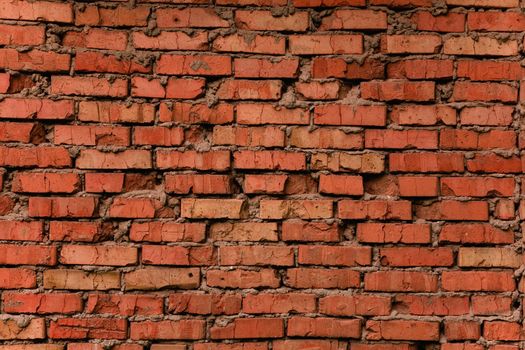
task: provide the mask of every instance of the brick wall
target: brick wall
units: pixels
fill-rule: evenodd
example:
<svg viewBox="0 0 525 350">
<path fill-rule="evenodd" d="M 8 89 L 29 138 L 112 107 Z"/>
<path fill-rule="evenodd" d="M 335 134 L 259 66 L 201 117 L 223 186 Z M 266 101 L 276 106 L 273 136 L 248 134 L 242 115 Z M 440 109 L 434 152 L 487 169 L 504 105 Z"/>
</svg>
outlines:
<svg viewBox="0 0 525 350">
<path fill-rule="evenodd" d="M 522 58 L 525 17 L 517 0 L 168 0 L 60 1 L 0 0 L 0 340 L 5 341 L 0 350 L 442 350 L 516 350 L 525 336 L 523 328 L 522 237 L 520 221 L 524 216 L 521 149 L 525 147 L 521 83 L 525 73 Z"/>
</svg>

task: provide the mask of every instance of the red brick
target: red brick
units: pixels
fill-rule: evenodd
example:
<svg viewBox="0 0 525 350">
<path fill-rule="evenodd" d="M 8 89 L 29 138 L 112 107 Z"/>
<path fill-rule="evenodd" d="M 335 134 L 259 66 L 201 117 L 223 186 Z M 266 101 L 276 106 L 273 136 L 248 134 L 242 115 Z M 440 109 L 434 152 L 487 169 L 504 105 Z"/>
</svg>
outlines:
<svg viewBox="0 0 525 350">
<path fill-rule="evenodd" d="M 465 6 L 488 7 L 502 7 L 500 8 L 514 7 L 518 6 L 518 1 L 514 0 L 446 0 L 447 5 L 460 6 Z"/>
<path fill-rule="evenodd" d="M 450 12 L 444 15 L 439 15 L 435 16 L 430 12 L 421 11 L 414 14 L 412 20 L 416 25 L 416 29 L 424 31 L 447 32 L 465 32 L 465 14 L 459 13 Z"/>
<path fill-rule="evenodd" d="M 122 51 L 126 50 L 128 40 L 128 36 L 127 32 L 123 31 L 110 30 L 95 28 L 87 29 L 82 32 L 72 31 L 67 31 L 63 37 L 62 45 L 67 47 L 99 49 L 116 50 Z"/>
<path fill-rule="evenodd" d="M 352 195 L 363 195 L 363 182 L 361 176 L 337 175 L 321 175 L 319 179 L 319 191 L 323 193 L 333 194 Z"/>
<path fill-rule="evenodd" d="M 129 146 L 130 144 L 130 130 L 126 127 L 102 126 L 69 125 L 68 125 L 56 125 L 54 129 L 54 144 L 60 144 L 83 145 L 89 146 L 104 145 Z"/>
<path fill-rule="evenodd" d="M 233 223 L 215 223 L 210 226 L 210 236 L 213 241 L 230 241 L 235 242 L 258 241 L 277 241 L 277 223 L 238 222 Z"/>
<path fill-rule="evenodd" d="M 205 335 L 205 320 L 179 320 L 175 321 L 169 320 L 163 321 L 153 321 L 131 322 L 130 325 L 130 335 L 131 339 L 136 340 L 160 339 L 173 340 L 179 339 L 181 340 L 202 339 Z"/>
<path fill-rule="evenodd" d="M 157 215 L 157 210 L 162 207 L 162 202 L 156 199 L 150 198 L 133 198 L 115 197 L 109 208 L 108 216 L 114 218 L 153 218 Z"/>
<path fill-rule="evenodd" d="M 422 152 L 418 153 L 392 153 L 389 155 L 390 167 L 390 171 L 401 172 L 462 172 L 464 169 L 464 163 L 463 154 L 459 153 L 429 153 Z"/>
<path fill-rule="evenodd" d="M 432 197 L 438 195 L 438 179 L 435 177 L 411 176 L 403 176 L 398 178 L 400 196 L 405 197 Z"/>
<path fill-rule="evenodd" d="M 452 200 L 445 200 L 425 206 L 424 205 L 416 207 L 416 217 L 428 220 L 442 220 L 459 221 L 463 220 L 486 221 L 489 219 L 489 212 L 488 203 L 483 201 L 474 201 L 464 202 Z"/>
<path fill-rule="evenodd" d="M 148 245 L 142 246 L 142 261 L 144 264 L 165 265 L 181 265 L 188 266 L 192 265 L 203 266 L 207 266 L 216 264 L 216 260 L 213 248 L 204 246 L 202 247 L 163 247 Z"/>
<path fill-rule="evenodd" d="M 257 175 L 247 175 L 245 176 L 243 188 L 245 193 L 284 193 L 285 189 L 286 183 L 290 178 L 285 175 Z"/>
<path fill-rule="evenodd" d="M 305 157 L 304 153 L 280 151 L 272 151 L 268 150 L 264 151 L 254 151 L 245 150 L 239 151 L 233 153 L 234 161 L 234 167 L 238 169 L 264 169 L 269 170 L 273 169 L 288 170 L 301 170 L 305 169 Z"/>
<path fill-rule="evenodd" d="M 490 341 L 491 340 L 516 341 L 525 339 L 523 332 L 522 325 L 519 323 L 500 321 L 485 321 L 483 325 L 483 337 Z"/>
<path fill-rule="evenodd" d="M 461 110 L 460 115 L 461 124 L 468 125 L 495 126 L 506 126 L 512 124 L 513 116 L 512 118 L 513 111 L 513 107 L 509 106 L 494 106 L 490 107 L 466 107 Z"/>
<path fill-rule="evenodd" d="M 147 169 L 152 167 L 151 160 L 151 155 L 149 151 L 145 150 L 126 150 L 116 153 L 109 153 L 100 151 L 93 149 L 85 149 L 87 150 L 82 150 L 79 156 L 76 160 L 76 166 L 81 169 Z"/>
<path fill-rule="evenodd" d="M 51 77 L 51 93 L 61 95 L 78 95 L 101 96 L 123 97 L 127 96 L 128 84 L 126 79 L 116 79 L 111 82 L 104 78 L 82 77 L 56 76 Z"/>
<path fill-rule="evenodd" d="M 512 299 L 506 296 L 492 295 L 477 295 L 471 297 L 472 311 L 475 315 L 510 315 L 512 306 L 511 308 Z"/>
<path fill-rule="evenodd" d="M 129 105 L 115 102 L 105 101 L 80 101 L 79 106 L 78 119 L 81 121 L 87 121 L 107 123 L 149 123 L 153 121 L 154 117 L 154 109 L 153 105 L 144 103 L 133 103 Z"/>
<path fill-rule="evenodd" d="M 479 173 L 520 173 L 522 168 L 521 162 L 519 157 L 514 156 L 506 157 L 495 154 L 475 154 L 473 158 L 467 160 L 467 168 L 470 172 Z"/>
<path fill-rule="evenodd" d="M 341 319 L 321 317 L 314 318 L 297 316 L 288 319 L 287 336 L 317 337 L 340 338 L 360 338 L 361 334 L 361 321 L 358 319 Z"/>
<path fill-rule="evenodd" d="M 206 275 L 207 285 L 211 287 L 226 288 L 258 288 L 262 287 L 273 288 L 277 288 L 280 284 L 280 278 L 273 269 L 261 269 L 256 271 L 239 269 L 231 269 L 227 270 L 207 270 Z"/>
<path fill-rule="evenodd" d="M 141 223 L 135 222 L 131 225 L 130 233 L 130 239 L 133 241 L 158 242 L 200 242 L 204 240 L 205 234 L 205 225 L 198 223 L 184 223 L 162 222 L 154 222 Z"/>
<path fill-rule="evenodd" d="M 381 321 L 369 320 L 366 324 L 366 328 L 367 332 L 366 339 L 371 340 L 397 340 L 438 341 L 440 332 L 439 327 L 440 323 L 433 321 L 405 320 L 389 320 Z"/>
<path fill-rule="evenodd" d="M 181 217 L 194 218 L 205 218 L 216 219 L 220 218 L 239 219 L 244 215 L 243 211 L 244 211 L 243 207 L 244 201 L 239 199 L 203 199 L 185 198 L 181 200 Z"/>
<path fill-rule="evenodd" d="M 48 314 L 60 313 L 61 314 L 71 314 L 81 312 L 83 308 L 83 302 L 80 294 L 66 293 L 33 293 L 5 292 L 2 297 L 3 311 L 10 313 L 25 313 Z"/>
<path fill-rule="evenodd" d="M 312 219 L 331 218 L 333 215 L 333 202 L 330 200 L 274 200 L 266 199 L 260 201 L 259 217 L 266 219 L 287 219 L 291 218 Z"/>
<path fill-rule="evenodd" d="M 336 149 L 359 149 L 363 148 L 363 139 L 362 134 L 346 132 L 337 128 L 319 128 L 312 130 L 308 127 L 294 127 L 289 134 L 289 145 L 300 148 L 313 148 Z"/>
<path fill-rule="evenodd" d="M 251 342 L 221 343 L 216 343 L 206 342 L 204 343 L 196 343 L 192 346 L 194 350 L 268 350 L 268 342 Z M 217 3 L 221 2 L 234 1 L 238 2 L 243 0 L 218 0 Z M 170 348 L 172 348 L 173 344 L 169 344 Z M 258 0 L 254 0 L 254 1 L 262 2 Z M 185 350 L 187 348 L 183 345 Z M 248 0 L 249 3 L 252 0 Z M 268 0 L 271 1 L 276 1 L 274 0 Z"/>
<path fill-rule="evenodd" d="M 217 92 L 217 98 L 225 100 L 278 100 L 281 96 L 282 82 L 278 80 L 244 80 L 238 79 L 236 80 L 226 80 L 221 83 Z"/>
<path fill-rule="evenodd" d="M 434 125 L 440 123 L 448 125 L 456 125 L 456 111 L 451 107 L 443 105 L 434 105 L 430 106 L 418 105 L 402 105 L 400 106 L 394 106 L 390 114 L 391 119 L 395 122 L 401 125 Z"/>
<path fill-rule="evenodd" d="M 285 266 L 292 266 L 295 260 L 293 248 L 264 245 L 266 246 L 244 246 L 240 247 L 228 246 L 223 246 L 219 248 L 219 265 L 262 265 Z"/>
<path fill-rule="evenodd" d="M 60 258 L 60 263 L 68 265 L 91 265 L 114 266 L 121 266 L 132 265 L 137 262 L 137 249 L 132 247 L 116 246 L 93 246 L 71 245 L 65 245 L 61 247 Z"/>
<path fill-rule="evenodd" d="M 257 104 L 239 103 L 236 107 L 236 119 L 239 124 L 309 124 L 309 113 L 301 108 L 294 108 L 278 107 L 268 104 Z"/>
<path fill-rule="evenodd" d="M 460 248 L 458 255 L 458 266 L 471 267 L 512 267 L 516 268 L 520 266 L 522 262 L 521 256 L 511 249 L 505 248 L 466 248 Z"/>
<path fill-rule="evenodd" d="M 483 101 L 487 102 L 492 101 L 510 102 L 517 101 L 518 95 L 518 89 L 509 85 L 497 83 L 484 83 L 464 82 L 460 81 L 455 83 L 452 97 L 451 98 L 452 101 Z"/>
<path fill-rule="evenodd" d="M 338 204 L 338 217 L 342 219 L 358 219 L 395 220 L 409 220 L 412 218 L 411 205 L 410 201 L 396 201 L 374 200 L 365 201 L 341 200 Z"/>
<path fill-rule="evenodd" d="M 347 269 L 332 269 L 310 268 L 287 269 L 285 285 L 295 288 L 316 288 L 331 289 L 335 288 L 340 289 L 355 288 L 360 285 L 360 275 L 358 271 Z"/>
<path fill-rule="evenodd" d="M 502 80 L 522 80 L 525 76 L 525 71 L 518 62 L 510 61 L 460 60 L 462 61 L 458 61 L 457 73 L 458 77 L 463 77 L 468 78 L 471 80 L 484 81 L 491 80 L 495 81 Z"/>
<path fill-rule="evenodd" d="M 166 122 L 171 121 L 186 124 L 224 124 L 233 121 L 233 106 L 226 104 L 219 104 L 215 107 L 211 108 L 203 104 L 175 103 L 171 107 L 163 103 L 160 106 L 160 121 Z"/>
<path fill-rule="evenodd" d="M 29 197 L 29 216 L 36 217 L 69 217 L 73 218 L 92 217 L 96 215 L 97 204 L 98 202 L 97 198 L 93 197 Z"/>
<path fill-rule="evenodd" d="M 283 319 L 275 318 L 236 318 L 224 326 L 216 324 L 210 328 L 210 337 L 213 339 L 242 339 L 265 338 L 280 338 L 284 336 L 284 323 Z"/>
<path fill-rule="evenodd" d="M 308 241 L 331 242 L 335 242 L 339 241 L 340 237 L 339 229 L 337 224 L 327 224 L 323 222 L 310 222 L 295 220 L 282 222 L 282 240 L 287 241 Z"/>
<path fill-rule="evenodd" d="M 314 110 L 314 123 L 321 125 L 337 125 L 360 126 L 384 126 L 386 123 L 386 106 L 376 105 L 351 106 L 338 104 L 317 105 Z"/>
<path fill-rule="evenodd" d="M 283 55 L 285 52 L 285 46 L 286 42 L 285 38 L 269 35 L 260 35 L 258 34 L 251 36 L 240 34 L 231 34 L 229 35 L 219 36 L 214 40 L 212 45 L 213 49 L 219 52 L 238 52 L 258 54 L 266 54 Z"/>
<path fill-rule="evenodd" d="M 32 288 L 36 287 L 36 273 L 34 270 L 22 268 L 0 268 L 0 289 L 11 289 L 28 288 Z"/>
<path fill-rule="evenodd" d="M 293 0 L 293 5 L 296 7 L 326 7 L 347 6 L 365 6 L 365 0 Z"/>
<path fill-rule="evenodd" d="M 433 4 L 431 0 L 371 0 L 371 5 L 386 6 L 387 6 L 395 8 L 401 8 L 422 7 L 432 7 Z"/>
<path fill-rule="evenodd" d="M 131 83 L 131 95 L 134 96 L 158 98 L 195 98 L 202 94 L 205 83 L 204 78 L 191 79 L 181 78 L 176 78 L 172 77 L 168 79 L 166 87 L 162 86 L 160 79 L 154 79 L 150 80 L 146 78 L 138 77 L 133 77 Z"/>
<path fill-rule="evenodd" d="M 525 18 L 522 13 L 514 12 L 468 12 L 467 24 L 470 31 L 492 31 L 515 32 L 520 32 L 525 30 Z"/>
<path fill-rule="evenodd" d="M 211 8 L 184 8 L 180 9 L 170 8 L 161 8 L 156 10 L 158 28 L 173 28 L 196 27 L 205 27 L 209 28 L 218 27 L 230 27 L 229 22 L 219 17 L 215 10 Z"/>
<path fill-rule="evenodd" d="M 512 232 L 499 229 L 488 224 L 474 223 L 470 224 L 448 224 L 443 227 L 438 240 L 445 242 L 460 243 L 473 243 L 478 244 L 482 243 L 499 244 L 506 244 L 514 242 L 514 235 Z"/>
<path fill-rule="evenodd" d="M 94 242 L 100 239 L 104 238 L 104 233 L 97 223 L 91 222 L 55 221 L 51 221 L 49 229 L 49 239 L 55 241 L 69 241 L 90 242 Z"/>
<path fill-rule="evenodd" d="M 56 247 L 50 246 L 43 246 L 33 245 L 21 246 L 6 244 L 0 244 L 0 264 L 5 265 L 55 265 L 57 262 L 57 256 Z"/>
<path fill-rule="evenodd" d="M 431 60 L 415 59 L 413 60 L 405 60 L 391 63 L 387 65 L 387 75 L 389 78 L 404 79 L 402 78 L 411 79 L 437 79 L 452 78 L 454 71 L 454 61 L 450 60 Z"/>
<path fill-rule="evenodd" d="M 70 63 L 71 59 L 69 54 L 62 54 L 34 49 L 27 52 L 20 52 L 15 49 L 3 48 L 0 51 L 0 68 L 15 70 L 30 71 L 52 72 L 57 71 L 68 71 L 70 67 Z"/>
<path fill-rule="evenodd" d="M 389 130 L 370 129 L 365 131 L 365 148 L 394 149 L 405 149 L 409 148 L 424 149 L 434 149 L 438 148 L 438 136 L 437 132 L 429 130 L 418 130 L 414 129 L 396 130 Z"/>
<path fill-rule="evenodd" d="M 168 304 L 168 311 L 172 313 L 185 313 L 203 315 L 222 315 L 220 314 L 233 315 L 239 313 L 241 309 L 242 298 L 239 294 L 225 293 L 212 293 L 208 294 L 186 293 L 175 293 L 169 295 Z"/>
<path fill-rule="evenodd" d="M 230 180 L 227 175 L 188 174 L 177 174 L 171 175 L 167 174 L 165 177 L 165 188 L 166 192 L 184 194 L 192 193 L 201 194 L 225 194 L 231 192 Z"/>
<path fill-rule="evenodd" d="M 149 145 L 170 146 L 174 146 L 182 144 L 184 137 L 184 133 L 182 128 L 175 127 L 171 128 L 163 127 L 144 127 L 138 126 L 134 128 L 133 137 L 133 143 L 137 145 Z"/>
<path fill-rule="evenodd" d="M 15 192 L 44 193 L 70 193 L 75 192 L 79 189 L 80 183 L 79 175 L 71 173 L 39 173 L 19 172 L 14 175 L 12 183 L 12 191 Z"/>
<path fill-rule="evenodd" d="M 74 67 L 75 71 L 88 72 L 115 73 L 125 74 L 138 73 L 149 73 L 151 70 L 151 66 L 140 63 L 136 60 L 106 53 L 90 51 L 76 52 Z"/>
<path fill-rule="evenodd" d="M 423 266 L 452 266 L 454 262 L 454 258 L 452 250 L 449 248 L 423 248 L 401 247 L 396 247 L 392 248 L 381 248 L 379 254 L 380 263 L 384 266 L 404 267 Z"/>
<path fill-rule="evenodd" d="M 157 167 L 163 169 L 187 169 L 210 170 L 222 171 L 230 168 L 230 155 L 229 151 L 209 151 L 205 152 L 187 151 L 182 151 L 158 150 L 156 156 Z"/>
<path fill-rule="evenodd" d="M 240 78 L 292 78 L 296 77 L 299 66 L 299 60 L 291 58 L 284 58 L 272 60 L 253 58 L 234 58 L 234 76 Z"/>
<path fill-rule="evenodd" d="M 194 289 L 198 287 L 200 283 L 200 272 L 198 268 L 143 268 L 124 273 L 124 278 L 125 290 L 156 290 L 166 288 L 189 289 Z"/>
<path fill-rule="evenodd" d="M 48 330 L 48 336 L 52 339 L 84 339 L 88 338 L 111 339 L 125 339 L 127 330 L 127 321 L 123 319 L 95 318 L 62 318 L 55 321 L 51 321 Z"/>
<path fill-rule="evenodd" d="M 104 272 L 89 272 L 72 269 L 65 269 L 49 270 L 50 269 L 44 271 L 43 278 L 44 276 L 44 288 L 49 289 L 60 289 L 83 290 L 101 290 L 120 289 L 120 273 L 112 271 Z"/>
<path fill-rule="evenodd" d="M 298 263 L 306 265 L 340 266 L 365 266 L 371 264 L 371 249 L 368 247 L 345 247 L 317 246 L 314 245 L 310 246 L 299 246 L 298 253 Z"/>
<path fill-rule="evenodd" d="M 208 33 L 204 32 L 198 32 L 191 36 L 183 32 L 176 32 L 162 31 L 156 36 L 150 36 L 146 33 L 140 32 L 133 32 L 132 35 L 133 46 L 138 49 L 165 50 L 192 50 L 203 51 L 208 48 Z"/>
<path fill-rule="evenodd" d="M 39 45 L 44 43 L 45 39 L 45 30 L 44 26 L 21 26 L 5 24 L 0 24 L 0 44 L 5 45 Z"/>
<path fill-rule="evenodd" d="M 46 327 L 44 318 L 35 318 L 29 319 L 21 316 L 19 317 L 13 317 L 0 320 L 0 340 L 27 340 L 44 339 L 46 336 Z"/>
<path fill-rule="evenodd" d="M 0 220 L 0 239 L 4 240 L 15 241 L 42 241 L 43 237 L 43 226 L 42 222 L 36 221 L 16 221 L 11 219 L 9 220 Z"/>
<path fill-rule="evenodd" d="M 503 271 L 499 272 L 487 271 L 444 271 L 442 274 L 442 288 L 446 291 L 483 291 L 500 292 L 513 291 L 515 288 L 515 282 L 512 273 Z"/>
<path fill-rule="evenodd" d="M 20 20 L 37 21 L 58 22 L 69 23 L 73 22 L 73 15 L 72 4 L 46 1 L 39 1 L 38 3 L 22 0 L 11 1 L 2 3 L 0 7 L 0 18 L 5 19 Z"/>
<path fill-rule="evenodd" d="M 157 62 L 157 73 L 160 74 L 187 75 L 202 75 L 206 76 L 227 75 L 232 75 L 232 62 L 231 57 L 227 56 L 211 55 L 198 55 L 194 56 L 184 55 L 177 55 L 163 54 Z"/>
<path fill-rule="evenodd" d="M 247 294 L 243 299 L 243 304 L 242 311 L 249 314 L 291 313 L 292 312 L 303 313 L 315 312 L 316 308 L 316 296 L 311 294 L 293 293 L 280 294 L 276 293 L 260 293 L 258 294 Z"/>
<path fill-rule="evenodd" d="M 379 271 L 375 272 L 369 272 L 365 274 L 364 282 L 365 284 L 365 290 L 372 291 L 397 292 L 433 292 L 437 291 L 438 285 L 437 275 L 424 272 L 414 271 Z"/>
<path fill-rule="evenodd" d="M 468 130 L 464 130 L 442 129 L 440 132 L 440 149 L 462 149 L 466 150 L 485 149 L 494 149 L 498 148 L 503 149 L 514 149 L 516 146 L 516 135 L 514 131 L 496 130 L 491 130 L 485 133 Z"/>
<path fill-rule="evenodd" d="M 38 134 L 40 133 L 42 129 L 40 124 L 26 123 L 22 123 L 0 122 L 0 142 L 14 142 L 33 143 L 37 144 L 43 141 L 42 136 Z"/>
<path fill-rule="evenodd" d="M 291 31 L 298 32 L 307 30 L 309 25 L 309 17 L 308 12 L 304 11 L 297 12 L 278 17 L 273 16 L 272 11 L 241 10 L 237 10 L 235 13 L 235 21 L 237 28 L 245 30 L 268 31 Z"/>
<path fill-rule="evenodd" d="M 75 12 L 75 25 L 104 26 L 114 27 L 123 26 L 147 26 L 147 20 L 150 10 L 148 6 L 138 6 L 133 8 L 129 8 L 125 6 L 118 6 L 114 8 L 105 8 L 101 6 L 89 5 L 81 9 L 77 8 Z"/>
<path fill-rule="evenodd" d="M 509 40 L 501 43 L 498 39 L 485 36 L 481 36 L 475 40 L 471 37 L 465 36 L 458 36 L 456 37 L 450 37 L 444 40 L 443 52 L 448 55 L 465 55 L 488 56 L 512 56 L 518 54 L 518 42 L 514 40 Z"/>
<path fill-rule="evenodd" d="M 357 226 L 357 238 L 360 242 L 371 243 L 403 243 L 407 244 L 414 243 L 429 243 L 431 234 L 430 229 L 430 225 L 426 224 L 405 224 L 383 223 L 359 223 Z"/>
<path fill-rule="evenodd" d="M 162 314 L 163 306 L 163 299 L 159 297 L 146 295 L 128 295 L 112 294 L 90 293 L 86 303 L 86 312 L 92 314 L 109 314 L 126 316 L 143 315 L 153 315 Z"/>
<path fill-rule="evenodd" d="M 381 37 L 381 51 L 388 54 L 430 54 L 437 53 L 441 45 L 442 41 L 441 37 L 437 35 L 385 35 Z"/>
<path fill-rule="evenodd" d="M 515 188 L 515 183 L 514 179 L 510 178 L 473 177 L 445 177 L 441 179 L 441 190 L 443 195 L 452 196 L 468 196 L 473 197 L 500 196 L 512 196 Z"/>
<path fill-rule="evenodd" d="M 363 10 L 335 10 L 331 15 L 323 18 L 319 30 L 344 30 L 348 29 L 357 30 L 376 30 L 387 29 L 387 14 L 381 11 Z"/>
<path fill-rule="evenodd" d="M 430 101 L 435 99 L 435 82 L 413 82 L 402 80 L 388 80 L 386 81 L 380 81 L 362 82 L 360 85 L 362 98 L 383 101 L 395 101 L 399 100 L 408 101 Z"/>
<path fill-rule="evenodd" d="M 343 316 L 366 315 L 372 316 L 381 315 L 389 315 L 391 310 L 391 299 L 387 297 L 367 295 L 357 295 L 353 296 L 347 295 L 331 295 L 320 298 L 319 303 L 319 311 L 324 314 L 335 316 Z"/>
<path fill-rule="evenodd" d="M 341 34 L 321 35 L 290 35 L 288 39 L 289 41 L 289 52 L 298 55 L 316 55 L 349 54 L 361 54 L 363 51 L 363 37 L 360 35 L 345 35 Z"/>
<path fill-rule="evenodd" d="M 330 100 L 337 99 L 338 97 L 341 86 L 339 82 L 321 82 L 313 81 L 309 83 L 296 83 L 295 85 L 296 91 L 299 95 L 301 97 L 308 100 Z"/>
<path fill-rule="evenodd" d="M 469 298 L 462 296 L 431 296 L 409 295 L 397 295 L 395 298 L 395 310 L 400 313 L 421 316 L 460 316 L 469 313 Z"/>
</svg>

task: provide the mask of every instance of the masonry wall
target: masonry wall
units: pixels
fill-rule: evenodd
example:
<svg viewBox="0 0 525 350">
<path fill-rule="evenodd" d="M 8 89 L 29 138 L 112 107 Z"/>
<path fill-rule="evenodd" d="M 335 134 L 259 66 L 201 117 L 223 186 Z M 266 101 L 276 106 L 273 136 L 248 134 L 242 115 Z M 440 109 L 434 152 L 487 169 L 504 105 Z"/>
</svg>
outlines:
<svg viewBox="0 0 525 350">
<path fill-rule="evenodd" d="M 517 0 L 214 0 L 52 1 L 1 0 L 0 5 L 0 309 L 0 350 L 431 350 L 516 350 L 523 339 L 522 220 L 525 216 L 522 181 L 525 140 L 523 129 L 523 37 L 525 17 Z"/>
</svg>

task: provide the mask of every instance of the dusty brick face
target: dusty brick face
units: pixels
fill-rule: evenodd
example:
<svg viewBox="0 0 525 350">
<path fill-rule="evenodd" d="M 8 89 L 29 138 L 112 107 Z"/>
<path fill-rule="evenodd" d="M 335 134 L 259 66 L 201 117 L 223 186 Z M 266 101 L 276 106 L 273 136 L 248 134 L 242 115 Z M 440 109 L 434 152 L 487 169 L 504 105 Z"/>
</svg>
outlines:
<svg viewBox="0 0 525 350">
<path fill-rule="evenodd" d="M 113 0 L 0 0 L 0 312 L 0 350 L 359 350 L 518 350 L 524 339 L 523 221 L 525 217 L 525 132 L 522 126 L 525 79 L 523 56 L 525 17 L 519 0 Z"/>
</svg>

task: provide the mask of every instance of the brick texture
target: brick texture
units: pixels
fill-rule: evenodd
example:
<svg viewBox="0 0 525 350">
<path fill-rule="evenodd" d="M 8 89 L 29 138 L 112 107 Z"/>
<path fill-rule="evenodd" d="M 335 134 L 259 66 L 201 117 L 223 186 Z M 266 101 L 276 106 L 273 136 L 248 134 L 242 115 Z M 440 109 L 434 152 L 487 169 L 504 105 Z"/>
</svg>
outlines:
<svg viewBox="0 0 525 350">
<path fill-rule="evenodd" d="M 524 316 L 525 130 L 524 1 L 509 0 L 0 0 L 0 339 L 0 350 L 520 350 L 525 340 Z"/>
</svg>

